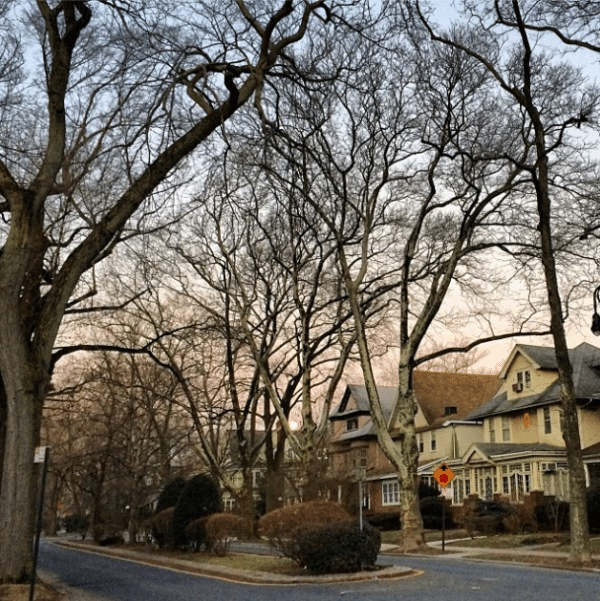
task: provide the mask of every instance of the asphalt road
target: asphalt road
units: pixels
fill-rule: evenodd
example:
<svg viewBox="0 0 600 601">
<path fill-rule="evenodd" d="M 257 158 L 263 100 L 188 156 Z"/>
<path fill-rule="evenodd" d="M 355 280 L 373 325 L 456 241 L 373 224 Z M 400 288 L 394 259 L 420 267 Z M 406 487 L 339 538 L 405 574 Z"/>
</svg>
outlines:
<svg viewBox="0 0 600 601">
<path fill-rule="evenodd" d="M 416 601 L 592 601 L 600 599 L 600 575 L 562 570 L 536 569 L 499 563 L 469 561 L 462 559 L 401 557 L 381 556 L 379 564 L 395 563 L 424 571 L 423 575 L 397 580 L 343 584 L 278 586 L 248 585 L 191 575 L 181 572 L 144 565 L 71 549 L 65 549 L 44 541 L 40 549 L 39 568 L 45 572 L 50 572 L 78 592 L 72 597 L 81 601 L 318 601 L 366 599 L 376 601 L 405 600 Z"/>
</svg>

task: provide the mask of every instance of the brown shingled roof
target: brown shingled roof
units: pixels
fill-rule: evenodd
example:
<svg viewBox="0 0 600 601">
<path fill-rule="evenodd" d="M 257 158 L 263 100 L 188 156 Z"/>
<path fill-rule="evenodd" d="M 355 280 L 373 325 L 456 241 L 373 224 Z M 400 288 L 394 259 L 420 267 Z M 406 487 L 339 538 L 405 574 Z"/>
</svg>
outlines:
<svg viewBox="0 0 600 601">
<path fill-rule="evenodd" d="M 486 375 L 423 371 L 417 370 L 412 373 L 416 398 L 430 427 L 434 425 L 438 425 L 447 420 L 458 420 L 462 419 L 475 409 L 490 400 L 497 392 L 502 382 L 497 376 Z M 457 414 L 445 415 L 445 410 L 447 406 L 457 407 Z"/>
</svg>

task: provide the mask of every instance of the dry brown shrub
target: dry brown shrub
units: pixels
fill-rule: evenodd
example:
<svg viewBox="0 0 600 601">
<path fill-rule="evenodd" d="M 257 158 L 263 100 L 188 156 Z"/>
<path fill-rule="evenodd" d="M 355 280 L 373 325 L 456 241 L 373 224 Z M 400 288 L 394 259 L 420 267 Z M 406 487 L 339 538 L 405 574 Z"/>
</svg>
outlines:
<svg viewBox="0 0 600 601">
<path fill-rule="evenodd" d="M 533 509 L 526 507 L 523 505 L 513 505 L 514 512 L 503 518 L 503 524 L 506 530 L 510 534 L 520 534 L 526 532 L 537 532 L 537 524 Z"/>
<path fill-rule="evenodd" d="M 210 547 L 216 555 L 226 555 L 232 538 L 239 536 L 242 530 L 243 522 L 241 518 L 230 513 L 219 513 L 210 515 L 207 519 L 206 526 L 206 534 Z"/>
<path fill-rule="evenodd" d="M 268 539 L 271 544 L 286 554 L 286 546 L 294 536 L 296 532 L 315 526 L 352 520 L 352 516 L 340 505 L 334 502 L 317 500 L 279 508 L 267 514 L 259 520 L 258 527 L 259 535 Z"/>
<path fill-rule="evenodd" d="M 154 537 L 159 547 L 172 546 L 173 541 L 172 530 L 172 519 L 174 508 L 172 507 L 162 511 L 144 522 L 143 526 L 151 529 Z"/>
</svg>

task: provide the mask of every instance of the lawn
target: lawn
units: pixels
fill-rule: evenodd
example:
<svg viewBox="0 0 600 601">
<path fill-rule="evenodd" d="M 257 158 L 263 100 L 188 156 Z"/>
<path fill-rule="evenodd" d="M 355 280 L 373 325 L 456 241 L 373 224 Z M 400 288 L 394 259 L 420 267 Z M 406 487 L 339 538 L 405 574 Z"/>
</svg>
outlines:
<svg viewBox="0 0 600 601">
<path fill-rule="evenodd" d="M 528 534 L 512 535 L 508 534 L 480 537 L 470 540 L 462 540 L 449 544 L 456 546 L 474 548 L 515 549 L 520 549 L 525 550 L 532 545 L 522 544 L 523 540 L 534 538 L 539 538 L 538 544 L 547 544 L 560 542 L 564 534 L 542 533 L 536 534 Z M 547 546 L 544 550 L 562 553 L 567 553 L 571 550 L 569 545 L 561 545 L 559 546 Z M 591 541 L 591 553 L 600 553 L 600 538 L 593 538 Z"/>
<path fill-rule="evenodd" d="M 260 555 L 232 553 L 226 556 L 221 557 L 206 553 L 177 553 L 170 556 L 175 558 L 199 563 L 252 571 L 276 573 L 277 574 L 297 575 L 304 572 L 295 562 L 288 558 Z"/>
<path fill-rule="evenodd" d="M 545 557 L 513 555 L 508 552 L 500 554 L 486 554 L 470 556 L 470 559 L 481 559 L 491 561 L 516 562 L 531 565 L 555 568 L 572 569 L 579 569 L 578 566 L 565 562 L 564 558 Z M 591 563 L 586 565 L 585 568 L 589 568 L 600 569 L 600 560 L 593 560 Z"/>
<path fill-rule="evenodd" d="M 399 540 L 401 540 L 401 531 L 385 531 L 381 533 L 382 537 L 382 543 L 394 544 L 398 544 Z M 438 541 L 442 541 L 442 532 L 432 530 L 430 531 L 424 531 L 424 537 L 426 542 Z M 465 531 L 453 530 L 447 530 L 445 535 L 446 541 L 450 540 L 452 538 L 462 538 L 467 536 Z"/>
</svg>

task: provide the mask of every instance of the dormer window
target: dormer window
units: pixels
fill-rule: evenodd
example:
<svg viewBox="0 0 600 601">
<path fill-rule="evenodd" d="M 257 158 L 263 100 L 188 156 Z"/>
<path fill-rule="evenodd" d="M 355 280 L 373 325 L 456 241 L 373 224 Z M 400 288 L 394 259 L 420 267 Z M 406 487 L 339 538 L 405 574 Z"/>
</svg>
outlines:
<svg viewBox="0 0 600 601">
<path fill-rule="evenodd" d="M 528 370 L 523 370 L 518 372 L 517 373 L 517 391 L 520 391 L 531 388 L 531 372 Z"/>
<path fill-rule="evenodd" d="M 445 416 L 454 415 L 452 414 L 457 414 L 457 407 L 455 406 L 446 406 L 445 409 Z"/>
<path fill-rule="evenodd" d="M 346 421 L 346 430 L 349 431 L 358 429 L 358 419 L 356 418 L 351 418 L 347 420 Z"/>
</svg>

